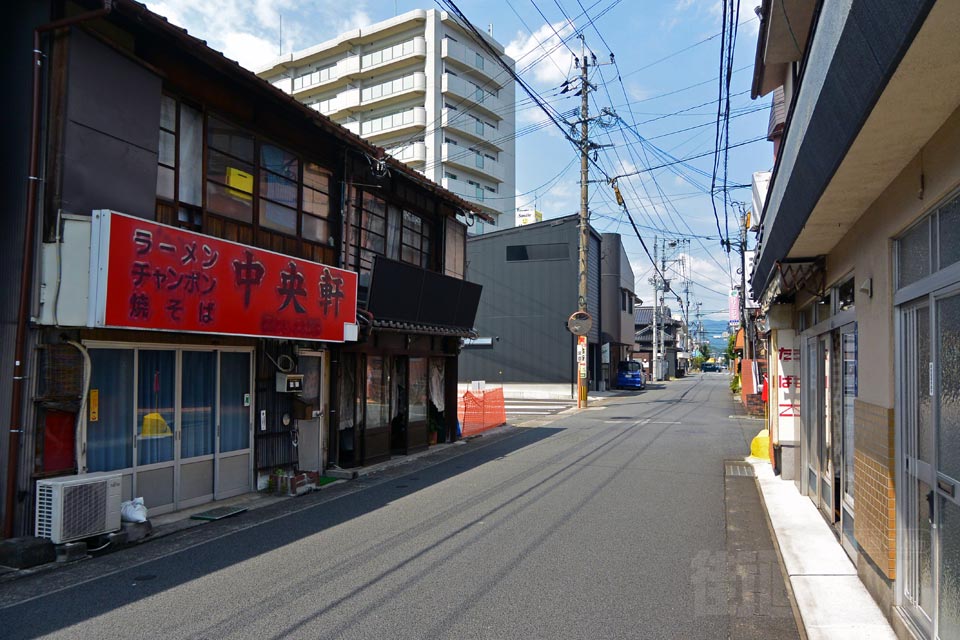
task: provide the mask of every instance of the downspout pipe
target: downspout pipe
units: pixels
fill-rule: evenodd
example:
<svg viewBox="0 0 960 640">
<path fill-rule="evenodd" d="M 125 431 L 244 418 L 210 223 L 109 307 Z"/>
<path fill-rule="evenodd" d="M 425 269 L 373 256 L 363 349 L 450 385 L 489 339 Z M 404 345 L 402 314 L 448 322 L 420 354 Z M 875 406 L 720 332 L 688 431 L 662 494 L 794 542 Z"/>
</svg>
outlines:
<svg viewBox="0 0 960 640">
<path fill-rule="evenodd" d="M 109 15 L 113 8 L 113 0 L 104 0 L 102 8 L 76 16 L 52 22 L 36 28 L 33 35 L 32 69 L 32 97 L 26 207 L 24 223 L 24 234 L 13 373 L 11 389 L 11 411 L 8 432 L 8 454 L 3 526 L 3 536 L 10 539 L 13 535 L 19 465 L 19 453 L 23 428 L 23 403 L 27 328 L 32 290 L 38 184 L 41 179 L 39 172 L 40 114 L 43 55 L 41 48 L 41 34 Z"/>
</svg>

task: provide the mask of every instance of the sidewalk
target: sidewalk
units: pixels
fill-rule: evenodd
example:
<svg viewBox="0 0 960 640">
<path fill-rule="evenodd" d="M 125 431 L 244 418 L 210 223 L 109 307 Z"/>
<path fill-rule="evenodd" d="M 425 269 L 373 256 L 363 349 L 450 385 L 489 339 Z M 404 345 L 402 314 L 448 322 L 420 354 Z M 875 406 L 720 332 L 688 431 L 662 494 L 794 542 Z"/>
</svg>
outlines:
<svg viewBox="0 0 960 640">
<path fill-rule="evenodd" d="M 772 527 L 807 637 L 812 640 L 839 639 L 897 639 L 891 626 L 857 575 L 857 571 L 825 521 L 810 500 L 800 494 L 792 481 L 785 481 L 774 475 L 770 464 L 764 461 L 748 460 L 753 466 L 765 509 Z"/>
</svg>

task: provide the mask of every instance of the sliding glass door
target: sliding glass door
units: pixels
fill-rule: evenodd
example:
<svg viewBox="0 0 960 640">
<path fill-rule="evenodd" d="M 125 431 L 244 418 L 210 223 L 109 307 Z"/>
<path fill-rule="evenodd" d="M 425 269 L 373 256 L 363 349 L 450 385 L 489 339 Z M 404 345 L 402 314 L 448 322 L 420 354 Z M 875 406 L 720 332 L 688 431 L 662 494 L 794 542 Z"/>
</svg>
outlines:
<svg viewBox="0 0 960 640">
<path fill-rule="evenodd" d="M 89 404 L 97 410 L 88 412 L 86 427 L 87 450 L 85 461 L 87 471 L 126 471 L 133 496 L 142 497 L 151 513 L 158 514 L 250 491 L 253 487 L 251 373 L 251 352 L 247 350 L 218 350 L 169 347 L 117 345 L 92 345 L 89 351 L 92 365 Z"/>
</svg>

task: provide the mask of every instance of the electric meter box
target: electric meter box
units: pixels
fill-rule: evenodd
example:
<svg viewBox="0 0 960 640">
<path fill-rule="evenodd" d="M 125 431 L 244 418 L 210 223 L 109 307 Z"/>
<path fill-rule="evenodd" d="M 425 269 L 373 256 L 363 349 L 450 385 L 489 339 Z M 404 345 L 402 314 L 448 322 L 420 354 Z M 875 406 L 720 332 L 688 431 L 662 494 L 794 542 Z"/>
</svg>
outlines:
<svg viewBox="0 0 960 640">
<path fill-rule="evenodd" d="M 303 393 L 304 374 L 296 374 L 276 372 L 276 391 L 284 393 Z"/>
</svg>

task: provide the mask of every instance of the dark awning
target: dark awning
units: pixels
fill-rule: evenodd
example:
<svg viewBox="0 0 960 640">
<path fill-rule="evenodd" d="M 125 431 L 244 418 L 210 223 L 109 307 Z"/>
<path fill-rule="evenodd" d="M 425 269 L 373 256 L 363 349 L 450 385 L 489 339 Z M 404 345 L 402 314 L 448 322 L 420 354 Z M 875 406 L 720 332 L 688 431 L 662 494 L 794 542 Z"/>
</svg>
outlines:
<svg viewBox="0 0 960 640">
<path fill-rule="evenodd" d="M 799 260 L 787 260 L 775 263 L 774 272 L 769 285 L 763 293 L 761 300 L 760 307 L 764 314 L 772 305 L 791 297 L 800 290 L 806 287 L 810 281 L 814 283 L 814 293 L 819 293 L 822 288 L 822 280 L 825 274 L 823 260 L 819 259 Z"/>
<path fill-rule="evenodd" d="M 482 289 L 480 285 L 378 256 L 375 261 L 370 281 L 367 310 L 373 317 L 373 326 L 382 329 L 441 335 L 469 335 L 473 328 Z"/>
</svg>

